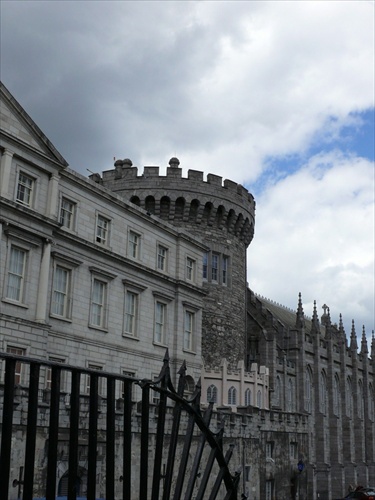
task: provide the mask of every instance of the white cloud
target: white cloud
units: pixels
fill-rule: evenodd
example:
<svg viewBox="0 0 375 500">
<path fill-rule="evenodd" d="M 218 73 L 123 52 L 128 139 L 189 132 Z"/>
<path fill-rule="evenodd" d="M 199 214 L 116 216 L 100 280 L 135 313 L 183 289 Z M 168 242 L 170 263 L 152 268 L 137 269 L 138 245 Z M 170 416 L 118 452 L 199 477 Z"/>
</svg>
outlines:
<svg viewBox="0 0 375 500">
<path fill-rule="evenodd" d="M 365 324 L 368 336 L 374 327 L 374 165 L 363 158 L 346 157 L 337 152 L 313 157 L 302 169 L 273 185 L 258 198 L 255 237 L 248 250 L 248 279 L 251 288 L 260 293 L 292 308 L 296 308 L 299 291 L 306 305 L 305 313 L 311 316 L 313 300 L 326 302 L 331 309 L 332 320 L 338 321 L 339 313 L 343 313 L 347 334 L 352 319 L 358 320 L 357 331 Z"/>
<path fill-rule="evenodd" d="M 343 156 L 337 151 L 307 160 L 303 169 L 292 174 L 287 159 L 293 156 L 302 159 L 313 144 L 315 150 L 333 148 L 344 126 L 355 133 L 360 119 L 357 113 L 374 107 L 374 2 L 338 1 L 215 1 L 43 2 L 2 2 L 2 78 L 10 90 L 75 169 L 87 174 L 86 168 L 97 172 L 113 167 L 112 158 L 130 157 L 135 165 L 167 165 L 170 156 L 178 156 L 185 173 L 188 168 L 214 173 L 246 185 L 252 193 L 265 171 L 269 183 L 257 197 L 256 235 L 249 251 L 249 281 L 253 289 L 295 308 L 299 290 L 308 304 L 314 299 L 327 302 L 336 318 L 341 311 L 349 322 L 352 316 L 373 329 L 373 255 L 374 247 L 373 164 L 355 156 Z"/>
<path fill-rule="evenodd" d="M 264 168 L 266 158 L 306 150 L 320 130 L 328 138 L 347 122 L 350 113 L 374 106 L 374 4 L 366 2 L 262 2 L 223 1 L 219 2 L 43 2 L 4 2 L 2 9 L 2 72 L 5 82 L 67 158 L 73 168 L 85 171 L 84 159 L 96 171 L 111 167 L 110 158 L 130 156 L 136 164 L 167 164 L 169 157 L 175 154 L 180 157 L 181 164 L 226 176 L 231 175 L 235 181 L 254 181 Z"/>
</svg>

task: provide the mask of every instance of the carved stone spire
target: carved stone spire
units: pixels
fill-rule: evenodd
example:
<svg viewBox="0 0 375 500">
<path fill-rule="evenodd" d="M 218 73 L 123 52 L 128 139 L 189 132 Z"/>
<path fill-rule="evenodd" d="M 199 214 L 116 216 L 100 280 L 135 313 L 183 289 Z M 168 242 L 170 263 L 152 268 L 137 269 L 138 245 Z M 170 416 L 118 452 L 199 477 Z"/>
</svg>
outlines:
<svg viewBox="0 0 375 500">
<path fill-rule="evenodd" d="M 305 322 L 303 306 L 302 305 L 301 292 L 299 292 L 298 306 L 297 310 L 296 319 L 296 326 L 297 328 L 301 328 L 305 327 Z"/>
<path fill-rule="evenodd" d="M 312 332 L 316 333 L 320 333 L 320 324 L 317 312 L 316 303 L 315 299 L 314 301 L 313 313 L 312 320 Z"/>
<path fill-rule="evenodd" d="M 340 312 L 339 317 L 339 333 L 341 336 L 342 341 L 343 345 L 348 346 L 347 341 L 347 339 L 344 327 L 342 318 L 342 314 Z"/>
<path fill-rule="evenodd" d="M 362 332 L 361 349 L 361 354 L 368 355 L 369 352 L 368 347 L 366 336 L 365 327 L 363 324 Z"/>
<path fill-rule="evenodd" d="M 354 320 L 352 320 L 352 325 L 350 339 L 350 349 L 353 350 L 357 351 L 358 349 L 357 337 L 356 334 Z"/>
</svg>

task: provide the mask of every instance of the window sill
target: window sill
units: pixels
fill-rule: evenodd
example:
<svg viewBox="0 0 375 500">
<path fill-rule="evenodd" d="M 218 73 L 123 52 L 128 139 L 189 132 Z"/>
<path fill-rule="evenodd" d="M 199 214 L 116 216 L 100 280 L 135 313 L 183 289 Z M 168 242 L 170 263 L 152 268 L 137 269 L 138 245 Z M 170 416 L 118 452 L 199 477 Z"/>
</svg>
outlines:
<svg viewBox="0 0 375 500">
<path fill-rule="evenodd" d="M 62 321 L 69 323 L 72 323 L 72 320 L 73 319 L 69 318 L 63 316 L 59 316 L 54 314 L 50 314 L 50 318 L 56 319 Z"/>
<path fill-rule="evenodd" d="M 124 332 L 122 333 L 122 337 L 130 339 L 135 341 L 139 341 L 140 340 L 137 336 Z"/>
<path fill-rule="evenodd" d="M 160 342 L 153 341 L 153 345 L 158 347 L 167 348 L 169 347 L 165 344 Z"/>
<path fill-rule="evenodd" d="M 29 307 L 27 304 L 9 299 L 5 297 L 4 296 L 1 300 L 6 303 L 9 304 L 20 307 L 26 309 L 30 308 Z"/>
<path fill-rule="evenodd" d="M 108 333 L 108 329 L 107 327 L 103 327 L 95 325 L 90 324 L 87 326 L 91 329 L 92 329 L 104 332 L 104 333 Z"/>
<path fill-rule="evenodd" d="M 197 352 L 193 350 L 185 348 L 183 348 L 182 351 L 189 354 L 196 355 L 197 355 Z"/>
</svg>

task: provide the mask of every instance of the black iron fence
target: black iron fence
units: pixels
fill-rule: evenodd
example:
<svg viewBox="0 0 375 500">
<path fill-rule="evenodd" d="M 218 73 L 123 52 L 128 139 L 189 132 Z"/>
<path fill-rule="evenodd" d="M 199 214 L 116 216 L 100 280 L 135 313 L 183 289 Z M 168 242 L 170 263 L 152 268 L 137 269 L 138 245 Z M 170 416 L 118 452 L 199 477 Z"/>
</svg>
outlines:
<svg viewBox="0 0 375 500">
<path fill-rule="evenodd" d="M 211 403 L 203 413 L 200 408 L 200 383 L 190 398 L 184 397 L 186 366 L 180 368 L 177 389 L 173 386 L 170 374 L 169 357 L 167 352 L 158 378 L 152 381 L 90 369 L 84 369 L 50 361 L 44 361 L 2 353 L 4 386 L 0 386 L 0 405 L 2 409 L 0 463 L 0 500 L 11 498 L 12 488 L 17 487 L 18 497 L 27 500 L 43 497 L 47 500 L 54 500 L 61 491 L 61 480 L 58 476 L 59 464 L 63 458 L 67 466 L 63 488 L 68 500 L 75 500 L 80 496 L 93 500 L 105 496 L 106 500 L 118 499 L 127 500 L 139 499 L 144 500 L 236 499 L 240 473 L 231 474 L 228 465 L 233 452 L 233 445 L 224 454 L 223 445 L 223 425 L 214 431 L 210 427 L 213 408 Z M 141 397 L 138 405 L 132 401 L 133 386 L 140 387 Z M 86 481 L 85 490 L 82 495 L 79 482 L 84 470 Z M 150 402 L 152 390 L 159 395 L 157 407 Z M 43 384 L 48 369 L 48 389 L 41 388 L 43 371 Z M 82 441 L 85 449 L 85 468 L 82 467 Z M 103 481 L 98 492 L 98 469 Z M 62 433 L 65 435 L 65 448 L 61 451 Z M 81 395 L 83 384 L 89 392 L 86 396 Z M 44 440 L 44 450 L 40 450 L 40 434 Z M 19 474 L 14 478 L 17 461 Z M 24 379 L 19 385 L 21 371 Z"/>
</svg>

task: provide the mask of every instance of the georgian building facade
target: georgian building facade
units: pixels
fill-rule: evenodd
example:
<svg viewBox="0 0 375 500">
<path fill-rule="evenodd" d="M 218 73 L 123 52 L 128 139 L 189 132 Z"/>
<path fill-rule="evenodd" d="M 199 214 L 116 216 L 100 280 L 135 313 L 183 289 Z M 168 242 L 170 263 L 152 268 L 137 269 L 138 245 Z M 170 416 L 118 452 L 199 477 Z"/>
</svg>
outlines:
<svg viewBox="0 0 375 500">
<path fill-rule="evenodd" d="M 159 373 L 160 363 L 167 346 L 174 368 L 186 360 L 189 375 L 195 380 L 199 377 L 202 365 L 201 350 L 202 298 L 202 253 L 206 247 L 186 233 L 158 220 L 99 185 L 70 170 L 65 161 L 4 87 L 1 87 L 1 278 L 0 346 L 3 351 L 105 370 L 130 373 L 150 379 Z"/>
</svg>

